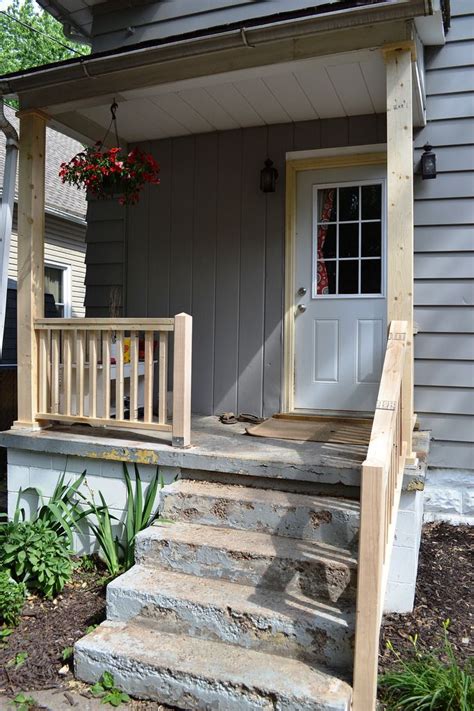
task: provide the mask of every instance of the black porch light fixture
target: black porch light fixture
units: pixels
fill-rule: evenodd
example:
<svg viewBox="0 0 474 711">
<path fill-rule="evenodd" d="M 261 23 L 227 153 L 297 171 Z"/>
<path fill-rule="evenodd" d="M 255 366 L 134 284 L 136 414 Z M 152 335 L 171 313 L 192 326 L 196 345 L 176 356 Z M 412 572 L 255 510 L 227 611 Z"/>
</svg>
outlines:
<svg viewBox="0 0 474 711">
<path fill-rule="evenodd" d="M 260 188 L 263 193 L 271 193 L 275 192 L 276 186 L 276 182 L 278 178 L 278 173 L 277 169 L 273 165 L 273 161 L 267 158 L 265 161 L 265 167 L 261 170 L 260 175 Z"/>
<path fill-rule="evenodd" d="M 423 180 L 428 179 L 434 179 L 437 177 L 436 160 L 436 154 L 432 150 L 432 146 L 427 142 L 423 147 L 424 152 L 421 157 L 421 174 Z"/>
</svg>

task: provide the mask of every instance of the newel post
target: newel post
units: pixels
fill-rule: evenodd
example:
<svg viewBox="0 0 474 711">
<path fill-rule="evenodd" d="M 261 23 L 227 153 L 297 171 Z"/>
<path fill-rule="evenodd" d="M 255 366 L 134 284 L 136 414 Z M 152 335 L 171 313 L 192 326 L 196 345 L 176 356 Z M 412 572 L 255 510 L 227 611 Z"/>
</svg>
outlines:
<svg viewBox="0 0 474 711">
<path fill-rule="evenodd" d="M 387 91 L 387 193 L 388 263 L 387 298 L 388 322 L 395 320 L 406 321 L 408 326 L 406 358 L 402 384 L 402 437 L 407 443 L 407 463 L 415 460 L 412 451 L 414 366 L 413 350 L 414 238 L 413 165 L 412 61 L 415 51 L 413 41 L 404 41 L 383 48 L 386 67 Z"/>
<path fill-rule="evenodd" d="M 36 425 L 38 393 L 38 369 L 37 344 L 34 326 L 34 319 L 44 317 L 44 254 L 45 188 L 45 148 L 47 115 L 38 110 L 19 111 L 20 125 L 19 176 L 18 187 L 18 267 L 17 290 L 17 364 L 18 392 L 18 418 L 13 426 L 30 428 Z"/>
<path fill-rule="evenodd" d="M 191 382 L 192 360 L 192 317 L 184 313 L 175 316 L 174 337 L 173 391 L 172 445 L 178 447 L 186 447 L 190 445 L 191 439 Z"/>
</svg>

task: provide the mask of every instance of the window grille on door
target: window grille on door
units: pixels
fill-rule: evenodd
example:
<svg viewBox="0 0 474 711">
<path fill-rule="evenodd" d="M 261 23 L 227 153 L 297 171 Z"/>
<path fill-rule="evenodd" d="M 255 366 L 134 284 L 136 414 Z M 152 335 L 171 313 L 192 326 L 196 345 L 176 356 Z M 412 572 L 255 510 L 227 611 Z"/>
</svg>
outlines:
<svg viewBox="0 0 474 711">
<path fill-rule="evenodd" d="M 313 255 L 313 298 L 335 295 L 346 295 L 375 296 L 383 294 L 383 182 L 371 182 L 357 185 L 348 185 L 344 184 L 315 187 Z"/>
</svg>

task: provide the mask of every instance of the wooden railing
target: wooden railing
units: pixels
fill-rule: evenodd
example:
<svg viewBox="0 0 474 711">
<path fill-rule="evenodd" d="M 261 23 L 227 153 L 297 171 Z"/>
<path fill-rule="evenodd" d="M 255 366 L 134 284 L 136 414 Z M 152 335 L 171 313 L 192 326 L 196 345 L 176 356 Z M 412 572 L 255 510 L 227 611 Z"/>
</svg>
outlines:
<svg viewBox="0 0 474 711">
<path fill-rule="evenodd" d="M 403 378 L 407 341 L 407 321 L 392 321 L 390 328 L 386 352 L 367 456 L 362 466 L 356 626 L 353 690 L 353 711 L 375 711 L 376 705 L 379 638 L 386 586 L 403 478 L 407 450 L 406 435 L 402 427 L 402 398 Z"/>
<path fill-rule="evenodd" d="M 111 318 L 62 319 L 52 318 L 35 320 L 38 356 L 38 397 L 36 421 L 79 422 L 100 426 L 170 432 L 174 446 L 189 446 L 190 440 L 192 318 L 186 314 L 180 314 L 173 318 L 155 319 Z M 168 412 L 168 362 L 170 333 L 173 338 L 173 361 L 172 416 Z"/>
</svg>

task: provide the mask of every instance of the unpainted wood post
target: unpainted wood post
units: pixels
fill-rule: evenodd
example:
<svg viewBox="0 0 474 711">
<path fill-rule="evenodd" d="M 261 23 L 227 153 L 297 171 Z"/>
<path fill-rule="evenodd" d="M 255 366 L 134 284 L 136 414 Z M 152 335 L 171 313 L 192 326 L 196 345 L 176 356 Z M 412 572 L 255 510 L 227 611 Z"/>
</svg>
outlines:
<svg viewBox="0 0 474 711">
<path fill-rule="evenodd" d="M 412 99 L 412 58 L 413 48 L 402 43 L 401 46 L 394 45 L 386 48 L 384 54 L 386 65 L 387 93 L 387 187 L 388 267 L 387 302 L 388 321 L 403 320 L 408 323 L 407 346 L 402 389 L 402 438 L 407 444 L 407 461 L 412 463 L 415 459 L 412 451 L 414 367 L 413 350 L 413 301 L 414 279 L 414 218 L 413 195 L 413 140 Z"/>
<path fill-rule="evenodd" d="M 35 319 L 43 317 L 44 313 L 44 223 L 45 191 L 45 144 L 47 116 L 38 110 L 28 110 L 19 112 L 20 124 L 19 180 L 18 215 L 18 269 L 17 292 L 18 417 L 13 427 L 30 428 L 37 426 L 36 417 L 38 410 L 38 342 L 35 331 Z"/>
<path fill-rule="evenodd" d="M 359 558 L 356 615 L 356 635 L 354 657 L 354 669 L 352 711 L 375 711 L 377 692 L 378 654 L 380 627 L 380 620 L 383 603 L 381 599 L 382 573 L 384 550 L 384 524 L 382 520 L 385 504 L 383 493 L 384 489 L 384 472 L 382 467 L 364 464 L 362 468 L 361 493 L 361 511 L 365 514 L 361 516 L 359 538 Z"/>
<path fill-rule="evenodd" d="M 186 447 L 190 445 L 191 437 L 191 382 L 192 360 L 192 317 L 184 312 L 175 317 L 174 340 L 173 387 L 173 408 L 172 441 L 174 447 Z"/>
</svg>

